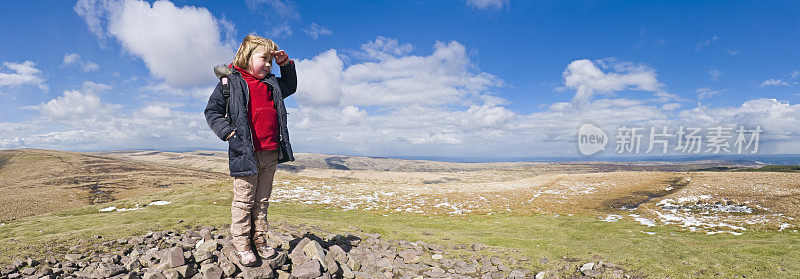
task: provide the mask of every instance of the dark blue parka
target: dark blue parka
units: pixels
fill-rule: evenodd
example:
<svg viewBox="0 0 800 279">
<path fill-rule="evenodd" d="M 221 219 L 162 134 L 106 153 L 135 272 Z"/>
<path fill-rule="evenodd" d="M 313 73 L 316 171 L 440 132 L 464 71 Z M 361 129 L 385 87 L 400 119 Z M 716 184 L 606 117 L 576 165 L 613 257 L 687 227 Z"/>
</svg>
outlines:
<svg viewBox="0 0 800 279">
<path fill-rule="evenodd" d="M 216 87 L 210 97 L 205 112 L 205 116 L 210 129 L 223 141 L 233 130 L 237 132 L 228 139 L 229 145 L 229 166 L 231 176 L 238 177 L 258 174 L 258 164 L 256 159 L 247 111 L 250 97 L 248 85 L 239 72 L 235 69 L 228 75 L 230 87 L 230 96 L 228 100 L 223 97 L 221 81 Z M 280 67 L 281 77 L 270 74 L 261 81 L 267 84 L 271 91 L 279 125 L 279 163 L 295 161 L 289 140 L 287 125 L 287 114 L 283 99 L 295 93 L 297 85 L 297 80 L 294 62 L 292 61 Z M 226 118 L 226 107 L 228 107 L 228 114 Z"/>
</svg>

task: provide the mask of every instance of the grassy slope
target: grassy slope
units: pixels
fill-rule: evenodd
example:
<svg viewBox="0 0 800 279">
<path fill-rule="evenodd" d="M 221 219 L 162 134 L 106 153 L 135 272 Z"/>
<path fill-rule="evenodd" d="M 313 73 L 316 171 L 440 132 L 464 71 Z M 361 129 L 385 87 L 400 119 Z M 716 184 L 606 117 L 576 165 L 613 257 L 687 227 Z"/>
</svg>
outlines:
<svg viewBox="0 0 800 279">
<path fill-rule="evenodd" d="M 749 278 L 775 278 L 800 276 L 800 268 L 797 232 L 747 232 L 743 235 L 735 236 L 724 234 L 710 235 L 686 232 L 670 227 L 648 228 L 635 223 L 623 221 L 615 223 L 600 222 L 595 216 L 578 215 L 557 217 L 546 215 L 520 216 L 498 214 L 489 216 L 441 217 L 395 214 L 384 215 L 350 211 L 336 211 L 316 206 L 273 203 L 270 209 L 270 220 L 313 225 L 338 234 L 350 231 L 349 226 L 356 226 L 367 232 L 377 232 L 390 239 L 420 240 L 433 243 L 449 244 L 478 242 L 495 247 L 514 257 L 526 257 L 533 260 L 520 263 L 533 270 L 564 264 L 563 257 L 578 259 L 575 265 L 594 259 L 604 259 L 654 277 L 688 277 L 694 275 L 712 276 L 721 272 L 727 279 L 736 275 L 745 275 Z M 229 181 L 198 187 L 184 186 L 148 195 L 121 200 L 101 206 L 89 206 L 24 218 L 18 221 L 0 226 L 0 262 L 9 262 L 13 255 L 33 253 L 46 247 L 75 245 L 77 239 L 85 239 L 95 235 L 103 235 L 104 240 L 142 234 L 148 230 L 182 228 L 186 226 L 205 225 L 223 226 L 228 223 L 231 192 Z M 173 201 L 169 205 L 148 207 L 143 210 L 99 213 L 98 208 L 114 205 L 120 208 L 149 203 L 155 200 Z M 540 264 L 538 260 L 544 257 L 550 259 L 549 264 Z M 640 231 L 655 232 L 655 237 Z"/>
</svg>

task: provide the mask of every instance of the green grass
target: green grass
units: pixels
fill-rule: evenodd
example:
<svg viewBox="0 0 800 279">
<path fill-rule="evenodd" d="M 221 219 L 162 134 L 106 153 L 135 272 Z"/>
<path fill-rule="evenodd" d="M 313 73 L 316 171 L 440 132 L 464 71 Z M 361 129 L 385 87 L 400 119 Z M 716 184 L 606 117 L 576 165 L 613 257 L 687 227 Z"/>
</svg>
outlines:
<svg viewBox="0 0 800 279">
<path fill-rule="evenodd" d="M 765 166 L 756 168 L 751 168 L 739 169 L 735 171 L 750 172 L 800 172 L 800 165 L 769 165 Z"/>
<path fill-rule="evenodd" d="M 718 167 L 714 167 L 692 170 L 695 171 L 725 172 L 731 171 L 740 172 L 800 172 L 800 165 L 768 165 L 766 166 L 750 168 L 730 167 L 723 167 L 725 166 Z"/>
<path fill-rule="evenodd" d="M 535 215 L 523 216 L 504 214 L 485 216 L 435 217 L 389 213 L 385 215 L 366 212 L 333 210 L 318 206 L 297 204 L 271 203 L 269 212 L 270 220 L 298 224 L 313 225 L 334 233 L 347 233 L 353 225 L 366 232 L 379 233 L 389 239 L 419 240 L 446 245 L 480 243 L 494 247 L 484 252 L 518 258 L 525 257 L 531 260 L 518 263 L 534 271 L 567 263 L 562 257 L 576 259 L 575 265 L 594 260 L 616 263 L 650 277 L 714 277 L 717 273 L 726 278 L 742 275 L 752 278 L 783 278 L 800 276 L 800 245 L 797 232 L 749 231 L 739 236 L 724 234 L 709 235 L 684 231 L 672 226 L 647 227 L 624 220 L 613 223 L 602 222 L 595 216 L 580 215 L 568 216 Z M 9 263 L 14 256 L 34 253 L 48 247 L 68 247 L 94 235 L 103 235 L 105 240 L 142 234 L 149 230 L 177 229 L 181 230 L 188 226 L 207 225 L 222 227 L 228 225 L 231 191 L 229 181 L 198 187 L 180 187 L 145 196 L 122 200 L 99 206 L 90 206 L 25 218 L 0 227 L 0 262 Z M 119 208 L 148 203 L 155 200 L 173 201 L 170 205 L 148 207 L 141 210 L 122 212 L 98 212 L 98 209 L 112 205 Z M 540 258 L 549 258 L 547 265 L 539 263 Z M 457 250 L 458 255 L 470 253 L 465 250 Z M 655 236 L 640 231 L 655 232 Z"/>
</svg>

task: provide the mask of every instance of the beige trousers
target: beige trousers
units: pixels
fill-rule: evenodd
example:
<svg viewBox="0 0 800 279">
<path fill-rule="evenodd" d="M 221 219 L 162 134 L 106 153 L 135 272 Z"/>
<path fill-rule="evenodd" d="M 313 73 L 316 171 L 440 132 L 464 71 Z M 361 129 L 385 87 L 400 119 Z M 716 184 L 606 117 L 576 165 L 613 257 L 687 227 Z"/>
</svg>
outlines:
<svg viewBox="0 0 800 279">
<path fill-rule="evenodd" d="M 234 177 L 233 187 L 234 193 L 231 211 L 231 232 L 233 244 L 236 250 L 241 251 L 250 250 L 250 245 L 253 239 L 260 237 L 264 237 L 268 229 L 267 218 L 268 201 L 272 191 L 273 180 L 277 165 L 279 154 L 278 150 L 256 151 L 259 171 L 256 175 L 240 177 Z"/>
</svg>

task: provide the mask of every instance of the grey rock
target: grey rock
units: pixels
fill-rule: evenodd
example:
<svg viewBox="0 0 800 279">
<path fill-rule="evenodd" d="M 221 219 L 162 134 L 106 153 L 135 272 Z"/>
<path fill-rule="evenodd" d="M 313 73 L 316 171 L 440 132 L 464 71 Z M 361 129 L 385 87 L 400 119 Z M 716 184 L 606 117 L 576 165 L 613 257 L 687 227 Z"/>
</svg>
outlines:
<svg viewBox="0 0 800 279">
<path fill-rule="evenodd" d="M 143 279 L 166 279 L 166 277 L 160 272 L 162 271 L 154 270 L 150 270 L 146 272 L 145 272 L 143 276 Z"/>
<path fill-rule="evenodd" d="M 215 240 L 208 240 L 210 241 L 205 241 L 198 245 L 196 249 L 196 251 L 201 252 L 206 252 L 210 254 L 211 253 L 217 250 L 219 243 Z"/>
<path fill-rule="evenodd" d="M 340 269 L 339 266 L 333 256 L 333 255 L 329 253 L 330 254 L 325 255 L 324 262 L 327 269 L 326 273 L 329 274 L 334 274 L 338 273 Z"/>
<path fill-rule="evenodd" d="M 36 269 L 31 267 L 29 267 L 22 269 L 21 272 L 24 275 L 28 275 L 26 276 L 33 275 L 36 271 Z"/>
<path fill-rule="evenodd" d="M 34 276 L 39 277 L 45 276 L 53 274 L 53 270 L 52 269 L 48 267 L 45 267 L 38 270 L 38 271 L 34 273 Z"/>
<path fill-rule="evenodd" d="M 193 255 L 195 262 L 202 262 L 213 257 L 212 253 L 207 251 L 199 251 L 195 250 L 194 252 L 193 250 Z"/>
<path fill-rule="evenodd" d="M 227 261 L 222 261 L 220 264 L 220 268 L 222 269 L 223 273 L 224 276 L 228 277 L 232 277 L 238 270 L 237 266 L 232 263 L 231 262 L 226 260 Z"/>
<path fill-rule="evenodd" d="M 515 269 L 509 273 L 509 277 L 518 278 L 524 278 L 526 275 L 527 274 L 523 271 L 519 269 Z"/>
<path fill-rule="evenodd" d="M 304 254 L 302 250 L 298 249 L 294 249 L 288 256 L 291 260 L 293 265 L 298 265 L 312 260 L 312 259 Z"/>
<path fill-rule="evenodd" d="M 190 278 L 198 272 L 190 265 L 185 265 L 174 268 L 168 270 L 173 270 L 177 271 L 181 278 Z"/>
<path fill-rule="evenodd" d="M 435 266 L 430 269 L 430 270 L 425 272 L 424 275 L 430 277 L 438 278 L 446 276 L 445 275 L 445 271 L 440 268 L 436 266 Z"/>
<path fill-rule="evenodd" d="M 291 275 L 297 278 L 301 279 L 305 279 L 316 278 L 322 275 L 321 268 L 321 266 L 317 260 L 311 260 L 299 265 L 293 265 Z"/>
<path fill-rule="evenodd" d="M 480 269 L 480 273 L 486 273 L 497 272 L 499 271 L 496 266 L 490 265 L 482 265 Z"/>
<path fill-rule="evenodd" d="M 581 272 L 585 272 L 587 270 L 593 270 L 595 265 L 593 262 L 589 262 L 582 265 L 579 269 Z"/>
<path fill-rule="evenodd" d="M 291 277 L 290 273 L 286 271 L 281 270 L 277 270 L 276 272 L 277 274 L 277 278 L 280 279 L 290 279 Z"/>
<path fill-rule="evenodd" d="M 506 272 L 510 270 L 510 268 L 502 264 L 501 264 L 497 266 L 498 270 L 502 272 Z"/>
<path fill-rule="evenodd" d="M 28 264 L 25 261 L 21 259 L 17 259 L 11 264 L 18 269 L 20 269 L 26 266 Z"/>
<path fill-rule="evenodd" d="M 65 257 L 66 260 L 69 261 L 73 262 L 81 259 L 82 257 L 83 259 L 83 255 L 79 254 L 74 254 L 70 253 L 72 254 L 66 254 Z"/>
<path fill-rule="evenodd" d="M 202 229 L 199 234 L 205 242 L 206 241 L 212 240 L 215 238 L 211 235 L 211 231 L 208 229 Z"/>
<path fill-rule="evenodd" d="M 583 275 L 594 278 L 601 277 L 602 275 L 602 271 L 594 269 L 590 270 L 582 271 Z"/>
<path fill-rule="evenodd" d="M 355 277 L 355 275 L 353 271 L 351 270 L 349 266 L 345 264 L 346 265 L 341 265 L 342 275 L 343 278 L 351 279 Z"/>
<path fill-rule="evenodd" d="M 347 266 L 353 271 L 358 271 L 361 269 L 361 265 L 360 261 L 356 260 L 356 259 L 349 255 L 348 256 Z"/>
<path fill-rule="evenodd" d="M 132 259 L 125 263 L 124 267 L 126 270 L 133 271 L 138 269 L 142 267 L 142 266 L 138 259 Z"/>
<path fill-rule="evenodd" d="M 347 254 L 340 246 L 336 245 L 331 245 L 328 250 L 329 254 L 333 255 L 334 259 L 338 262 L 342 264 L 346 263 L 347 261 Z"/>
<path fill-rule="evenodd" d="M 177 270 L 173 269 L 169 269 L 162 272 L 166 279 L 179 279 L 181 278 L 180 274 Z"/>
<path fill-rule="evenodd" d="M 328 268 L 324 263 L 325 253 L 321 245 L 317 241 L 311 241 L 307 243 L 303 249 L 305 255 L 310 258 L 321 262 L 323 270 L 327 270 Z"/>
<path fill-rule="evenodd" d="M 202 266 L 201 266 L 200 270 L 201 278 L 206 279 L 220 279 L 223 275 L 223 270 L 216 264 L 207 264 Z"/>
<path fill-rule="evenodd" d="M 280 248 L 284 250 L 289 250 L 290 244 L 290 242 L 292 238 L 287 236 L 285 237 L 272 231 L 268 231 L 267 234 L 267 238 L 272 241 L 266 243 L 270 244 L 274 244 L 277 243 L 277 246 L 272 248 Z"/>
<path fill-rule="evenodd" d="M 184 252 L 183 252 L 182 248 L 178 247 L 173 247 L 161 252 L 163 253 L 162 257 L 161 262 L 157 267 L 157 268 L 162 270 L 181 266 L 185 264 Z M 166 272 L 164 275 L 167 276 Z"/>
<path fill-rule="evenodd" d="M 12 266 L 14 265 L 9 265 L 0 270 L 0 275 L 7 275 L 15 272 L 16 271 L 17 271 L 16 267 Z"/>
<path fill-rule="evenodd" d="M 393 265 L 390 259 L 384 258 L 382 258 L 375 262 L 375 266 L 381 268 L 391 270 L 393 266 Z"/>
<path fill-rule="evenodd" d="M 403 260 L 404 263 L 418 263 L 420 260 L 419 254 L 416 250 L 412 250 L 408 250 L 400 251 L 398 254 Z"/>
<path fill-rule="evenodd" d="M 93 278 L 106 278 L 114 276 L 120 274 L 124 273 L 126 270 L 122 266 L 111 263 L 101 263 L 96 267 L 92 273 Z"/>
</svg>

